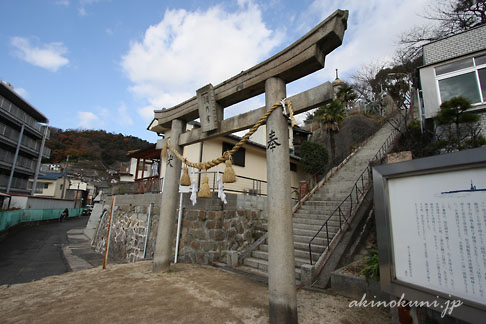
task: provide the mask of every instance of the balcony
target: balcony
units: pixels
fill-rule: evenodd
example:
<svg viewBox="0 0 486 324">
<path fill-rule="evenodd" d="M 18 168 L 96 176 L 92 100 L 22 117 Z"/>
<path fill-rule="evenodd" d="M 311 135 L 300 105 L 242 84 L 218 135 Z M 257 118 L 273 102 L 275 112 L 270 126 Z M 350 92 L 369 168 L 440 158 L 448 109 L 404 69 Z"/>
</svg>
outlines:
<svg viewBox="0 0 486 324">
<path fill-rule="evenodd" d="M 20 132 L 12 128 L 1 122 L 0 123 L 0 138 L 6 143 L 13 147 L 17 146 L 19 135 L 20 137 Z M 21 147 L 22 151 L 26 152 L 35 157 L 38 156 L 41 144 L 41 140 L 37 139 L 37 140 L 32 138 L 24 134 L 22 137 Z M 43 157 L 48 158 L 50 157 L 50 150 L 45 147 L 44 150 Z"/>
<path fill-rule="evenodd" d="M 16 106 L 8 101 L 7 99 L 0 96 L 0 113 L 12 122 L 18 125 L 22 125 L 23 124 L 27 126 L 26 128 L 29 132 L 38 137 L 42 137 L 41 130 L 42 125 L 37 122 L 34 118 L 27 114 Z"/>
</svg>

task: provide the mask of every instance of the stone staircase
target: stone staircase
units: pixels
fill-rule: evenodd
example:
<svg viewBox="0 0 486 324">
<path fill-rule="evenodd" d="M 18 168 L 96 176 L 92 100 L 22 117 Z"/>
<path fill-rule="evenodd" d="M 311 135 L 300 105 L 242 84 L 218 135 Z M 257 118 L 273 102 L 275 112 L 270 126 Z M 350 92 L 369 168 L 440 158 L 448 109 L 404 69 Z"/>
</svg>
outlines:
<svg viewBox="0 0 486 324">
<path fill-rule="evenodd" d="M 300 281 L 301 268 L 302 264 L 309 264 L 309 242 L 319 230 L 329 216 L 350 193 L 355 183 L 368 166 L 370 162 L 394 133 L 396 131 L 388 124 L 386 124 L 378 131 L 337 171 L 327 180 L 323 186 L 306 201 L 301 206 L 293 215 L 293 230 L 296 279 Z M 243 264 L 240 269 L 266 276 L 268 269 L 268 244 L 265 240 L 243 260 Z M 337 214 L 328 223 L 328 231 L 324 228 L 312 243 L 312 258 L 314 263 L 326 249 L 328 240 L 330 242 L 339 229 L 343 218 L 339 219 Z M 343 213 L 348 214 L 351 204 L 348 200 L 340 207 Z M 363 181 L 368 181 L 369 176 L 366 172 Z"/>
</svg>

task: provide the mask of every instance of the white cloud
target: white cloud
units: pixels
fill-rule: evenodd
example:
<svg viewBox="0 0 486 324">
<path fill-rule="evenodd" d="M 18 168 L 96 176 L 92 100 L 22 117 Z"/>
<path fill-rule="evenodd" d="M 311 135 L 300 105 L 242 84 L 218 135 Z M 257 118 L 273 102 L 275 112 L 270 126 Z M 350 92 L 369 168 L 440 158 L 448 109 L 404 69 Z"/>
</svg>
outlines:
<svg viewBox="0 0 486 324">
<path fill-rule="evenodd" d="M 68 64 L 69 60 L 64 56 L 68 51 L 62 42 L 54 42 L 43 44 L 32 44 L 29 39 L 21 37 L 12 37 L 10 43 L 11 46 L 15 49 L 13 53 L 15 56 L 33 65 L 41 67 L 54 72 L 63 66 Z"/>
<path fill-rule="evenodd" d="M 69 6 L 70 2 L 69 0 L 58 0 L 54 2 L 56 3 L 54 4 L 58 5 L 67 6 L 65 7 Z"/>
<path fill-rule="evenodd" d="M 378 61 L 390 61 L 395 53 L 400 35 L 410 29 L 413 25 L 422 23 L 425 19 L 418 15 L 429 2 L 428 0 L 416 0 L 412 1 L 394 0 L 383 1 L 379 0 L 364 1 L 360 0 L 337 0 L 325 1 L 315 0 L 305 14 L 314 16 L 315 23 L 327 17 L 338 8 L 349 10 L 348 27 L 344 37 L 344 44 L 326 57 L 326 68 L 319 74 L 329 79 L 334 79 L 335 68 L 340 69 L 340 77 L 349 78 L 361 65 Z M 314 26 L 306 26 L 300 27 L 308 29 Z"/>
<path fill-rule="evenodd" d="M 29 98 L 29 95 L 27 91 L 23 88 L 14 88 L 14 91 L 19 95 L 25 99 Z"/>
<path fill-rule="evenodd" d="M 167 10 L 159 23 L 148 28 L 142 40 L 132 42 L 128 53 L 122 57 L 121 66 L 134 85 L 129 89 L 146 102 L 138 111 L 147 120 L 148 112 L 147 102 L 153 108 L 171 107 L 195 95 L 195 90 L 211 82 L 215 85 L 268 57 L 271 50 L 283 40 L 282 33 L 270 30 L 263 22 L 260 8 L 251 1 L 238 1 L 239 8 L 237 12 L 228 12 L 218 5 L 210 8 L 206 11 Z"/>
<path fill-rule="evenodd" d="M 154 111 L 156 108 L 150 105 L 149 106 L 145 106 L 138 109 L 137 110 L 138 113 L 143 120 L 148 123 L 152 121 L 154 117 Z"/>
<path fill-rule="evenodd" d="M 78 14 L 81 16 L 85 16 L 89 14 L 88 13 L 86 7 L 93 4 L 106 1 L 110 2 L 112 0 L 79 0 Z"/>
<path fill-rule="evenodd" d="M 127 112 L 127 108 L 123 103 L 117 110 L 117 115 L 118 119 L 117 120 L 118 124 L 122 125 L 123 126 L 128 126 L 133 125 L 133 120 L 128 111 Z"/>
<path fill-rule="evenodd" d="M 80 111 L 77 113 L 79 122 L 77 126 L 83 129 L 96 129 L 100 128 L 105 125 L 104 124 L 103 120 L 97 115 L 91 112 L 86 112 Z"/>
</svg>

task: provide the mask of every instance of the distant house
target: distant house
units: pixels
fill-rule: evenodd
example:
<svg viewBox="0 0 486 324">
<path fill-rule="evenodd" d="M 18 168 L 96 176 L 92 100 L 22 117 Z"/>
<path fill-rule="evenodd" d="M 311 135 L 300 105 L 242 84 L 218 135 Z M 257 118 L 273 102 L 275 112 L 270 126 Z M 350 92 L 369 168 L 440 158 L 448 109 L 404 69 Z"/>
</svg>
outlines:
<svg viewBox="0 0 486 324">
<path fill-rule="evenodd" d="M 59 172 L 48 172 L 44 173 L 41 173 L 38 177 L 36 188 L 34 192 L 34 196 L 41 196 L 58 198 L 62 198 L 63 182 L 63 174 Z M 32 187 L 33 178 L 29 179 Z"/>
<path fill-rule="evenodd" d="M 66 189 L 65 198 L 68 199 L 73 199 L 75 202 L 75 208 L 80 208 L 92 203 L 96 193 L 96 189 L 94 185 L 88 183 L 78 179 L 70 179 Z"/>
<path fill-rule="evenodd" d="M 430 123 L 435 115 L 439 112 L 441 103 L 455 96 L 464 96 L 472 102 L 472 111 L 476 112 L 481 115 L 481 123 L 483 135 L 486 135 L 486 24 L 476 28 L 429 43 L 423 46 L 423 53 L 424 65 L 419 68 L 421 103 L 420 107 L 422 120 Z"/>
<path fill-rule="evenodd" d="M 127 152 L 127 155 L 130 159 L 130 161 L 121 163 L 119 175 L 120 175 L 120 182 L 133 182 L 140 179 L 144 179 L 151 178 L 159 176 L 160 162 L 160 150 L 156 150 L 154 143 L 153 145 L 146 149 L 140 150 L 134 150 Z"/>
<path fill-rule="evenodd" d="M 6 192 L 22 194 L 32 193 L 28 188 L 28 181 L 29 177 L 35 177 L 37 173 L 38 161 L 43 157 L 48 158 L 50 155 L 50 149 L 43 147 L 42 138 L 49 138 L 49 131 L 47 125 L 42 125 L 39 123 L 48 124 L 48 119 L 33 106 L 15 92 L 14 89 L 8 82 L 0 81 L 0 192 Z"/>
</svg>

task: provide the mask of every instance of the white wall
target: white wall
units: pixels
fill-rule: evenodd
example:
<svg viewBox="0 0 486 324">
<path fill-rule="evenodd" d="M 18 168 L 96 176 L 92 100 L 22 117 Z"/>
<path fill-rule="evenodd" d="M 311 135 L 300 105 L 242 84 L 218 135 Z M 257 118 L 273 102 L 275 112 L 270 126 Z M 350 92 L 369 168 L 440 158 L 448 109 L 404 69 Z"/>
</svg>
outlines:
<svg viewBox="0 0 486 324">
<path fill-rule="evenodd" d="M 50 198 L 43 197 L 19 196 L 11 196 L 10 208 L 31 209 L 53 209 L 74 208 L 74 200 L 65 200 Z M 8 205 L 8 199 L 5 199 L 4 203 L 3 208 L 6 209 Z"/>
</svg>

